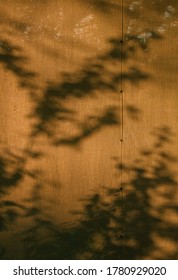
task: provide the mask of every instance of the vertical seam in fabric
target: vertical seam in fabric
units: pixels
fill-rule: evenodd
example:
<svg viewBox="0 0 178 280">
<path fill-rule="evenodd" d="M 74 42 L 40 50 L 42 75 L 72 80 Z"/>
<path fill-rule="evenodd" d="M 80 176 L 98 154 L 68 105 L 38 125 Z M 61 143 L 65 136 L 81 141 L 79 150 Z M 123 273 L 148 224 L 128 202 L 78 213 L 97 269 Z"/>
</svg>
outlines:
<svg viewBox="0 0 178 280">
<path fill-rule="evenodd" d="M 123 259 L 123 244 L 124 226 L 124 198 L 123 179 L 123 151 L 124 125 L 124 99 L 123 76 L 123 49 L 124 31 L 124 5 L 123 1 L 125 0 L 121 0 L 121 39 L 120 44 L 121 62 L 121 66 L 120 70 L 121 74 L 121 87 L 120 91 L 121 105 L 121 140 L 120 138 L 121 144 L 121 161 L 120 159 L 121 165 L 121 172 L 120 177 L 121 175 L 120 182 L 121 200 L 121 239 L 121 259 Z"/>
</svg>

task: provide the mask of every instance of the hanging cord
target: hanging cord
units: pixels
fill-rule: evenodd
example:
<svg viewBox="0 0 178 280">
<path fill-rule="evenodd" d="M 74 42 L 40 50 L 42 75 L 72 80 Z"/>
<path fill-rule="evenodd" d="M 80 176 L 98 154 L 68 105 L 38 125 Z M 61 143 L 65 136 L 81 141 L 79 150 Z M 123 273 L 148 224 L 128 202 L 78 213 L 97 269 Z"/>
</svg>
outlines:
<svg viewBox="0 0 178 280">
<path fill-rule="evenodd" d="M 123 1 L 125 0 L 121 0 L 121 31 L 120 50 L 120 58 L 121 62 L 120 67 L 120 91 L 121 111 L 120 115 L 121 121 L 121 132 L 120 145 L 121 149 L 120 150 L 121 154 L 120 165 L 121 166 L 120 173 L 120 185 L 121 205 L 121 231 L 120 235 L 121 249 L 121 259 L 123 259 L 123 247 L 124 227 L 124 198 L 123 179 L 123 151 L 124 131 L 124 126 L 123 128 L 124 122 L 124 98 L 123 79 L 123 52 L 124 32 L 124 5 Z"/>
</svg>

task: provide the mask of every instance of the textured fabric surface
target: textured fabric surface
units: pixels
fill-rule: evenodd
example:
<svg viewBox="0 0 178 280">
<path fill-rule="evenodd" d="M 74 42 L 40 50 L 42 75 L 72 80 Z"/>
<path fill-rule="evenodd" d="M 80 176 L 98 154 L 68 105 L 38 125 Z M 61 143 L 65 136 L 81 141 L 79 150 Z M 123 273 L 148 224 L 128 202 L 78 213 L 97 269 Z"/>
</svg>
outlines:
<svg viewBox="0 0 178 280">
<path fill-rule="evenodd" d="M 178 259 L 178 194 L 177 158 L 178 109 L 177 79 L 178 61 L 177 55 L 178 43 L 178 4 L 176 0 L 135 1 L 129 0 L 8 0 L 0 2 L 0 192 L 0 259 Z"/>
</svg>

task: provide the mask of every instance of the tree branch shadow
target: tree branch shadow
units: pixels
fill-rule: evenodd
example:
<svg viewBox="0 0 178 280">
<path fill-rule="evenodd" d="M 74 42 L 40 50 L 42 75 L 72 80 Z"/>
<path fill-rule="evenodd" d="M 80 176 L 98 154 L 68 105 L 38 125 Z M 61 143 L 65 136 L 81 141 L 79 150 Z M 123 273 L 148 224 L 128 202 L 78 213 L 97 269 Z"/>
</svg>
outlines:
<svg viewBox="0 0 178 280">
<path fill-rule="evenodd" d="M 177 259 L 177 247 L 170 249 L 168 248 L 170 243 L 177 244 L 178 208 L 176 201 L 175 195 L 178 185 L 177 181 L 169 166 L 176 162 L 176 157 L 171 155 L 166 149 L 167 145 L 173 144 L 171 134 L 169 127 L 164 126 L 156 130 L 156 139 L 151 148 L 141 150 L 138 159 L 129 165 L 125 164 L 121 166 L 117 159 L 114 159 L 116 163 L 115 167 L 120 174 L 121 167 L 124 172 L 130 175 L 128 180 L 124 182 L 118 182 L 117 188 L 105 187 L 105 191 L 103 194 L 95 193 L 89 197 L 83 199 L 84 205 L 80 221 L 77 225 L 69 227 L 57 228 L 49 221 L 36 220 L 36 226 L 25 232 L 24 235 L 27 248 L 27 259 L 31 258 L 36 259 L 142 259 L 148 258 L 155 259 Z M 44 232 L 48 232 L 46 238 L 40 238 L 40 231 Z M 123 188 L 124 190 L 124 211 L 123 208 Z M 168 218 L 165 217 L 166 213 L 171 213 Z M 162 239 L 165 243 L 162 249 L 163 244 Z M 74 212 L 73 214 L 79 214 Z"/>
<path fill-rule="evenodd" d="M 59 228 L 46 218 L 39 203 L 43 192 L 43 186 L 40 181 L 37 171 L 26 169 L 25 164 L 32 158 L 36 161 L 45 155 L 24 149 L 20 157 L 8 151 L 2 153 L 0 160 L 0 210 L 2 209 L 0 216 L 0 231 L 5 231 L 9 225 L 15 223 L 19 217 L 30 218 L 33 222 L 31 226 L 20 233 L 26 252 L 24 259 L 128 259 L 145 258 L 149 256 L 162 259 L 161 249 L 156 249 L 155 240 L 162 239 L 177 243 L 177 239 L 174 222 L 163 222 L 162 214 L 167 209 L 177 217 L 177 207 L 174 201 L 174 191 L 177 187 L 177 182 L 169 168 L 169 164 L 175 163 L 175 158 L 165 151 L 165 145 L 170 141 L 169 137 L 170 133 L 169 128 L 163 127 L 157 131 L 157 140 L 151 149 L 142 151 L 139 160 L 130 165 L 120 165 L 116 161 L 116 168 L 119 173 L 121 169 L 126 173 L 131 174 L 128 181 L 118 185 L 116 189 L 107 186 L 103 195 L 96 193 L 90 197 L 84 199 L 84 207 L 80 223 L 70 228 L 63 227 Z M 142 31 L 148 33 L 146 39 L 138 33 L 127 35 L 125 43 L 119 38 L 109 38 L 107 51 L 85 62 L 79 70 L 73 73 L 63 73 L 59 82 L 46 81 L 46 87 L 40 90 L 40 96 L 37 92 L 39 87 L 35 79 L 39 74 L 34 71 L 28 71 L 27 67 L 28 57 L 24 55 L 22 48 L 13 44 L 10 40 L 1 40 L 0 47 L 0 62 L 6 70 L 10 71 L 18 81 L 20 88 L 26 89 L 31 98 L 33 109 L 28 119 L 34 120 L 29 137 L 30 142 L 35 142 L 38 136 L 44 135 L 52 146 L 58 147 L 65 145 L 72 148 L 81 145 L 87 139 L 94 136 L 107 127 L 115 128 L 121 125 L 121 107 L 117 105 L 106 105 L 101 109 L 97 109 L 87 114 L 81 120 L 78 110 L 72 105 L 81 101 L 91 99 L 95 104 L 102 96 L 115 100 L 120 98 L 121 80 L 137 87 L 141 82 L 152 78 L 151 74 L 133 64 L 129 64 L 131 59 L 137 59 L 137 50 L 146 51 L 149 47 L 150 41 L 164 39 L 161 35 L 153 29 Z M 29 200 L 32 205 L 25 202 L 21 204 L 6 198 L 13 188 L 18 188 L 26 175 L 34 179 L 33 193 Z M 126 114 L 130 119 L 138 121 L 141 115 L 141 109 L 127 103 L 124 108 Z M 110 1 L 101 0 L 94 3 L 106 13 L 116 7 Z M 121 190 L 123 186 L 126 191 L 124 199 L 124 220 L 122 216 L 122 199 Z M 153 207 L 153 198 L 156 194 L 163 202 Z M 167 253 L 166 258 L 176 258 L 177 250 Z M 72 133 L 68 133 L 66 128 L 69 123 L 73 127 Z M 2 259 L 6 255 L 5 248 L 2 248 Z M 121 61 L 125 67 L 122 73 L 120 69 Z M 163 188 L 166 183 L 167 189 Z M 152 213 L 155 208 L 156 214 Z M 23 28 L 23 24 L 18 26 Z"/>
</svg>

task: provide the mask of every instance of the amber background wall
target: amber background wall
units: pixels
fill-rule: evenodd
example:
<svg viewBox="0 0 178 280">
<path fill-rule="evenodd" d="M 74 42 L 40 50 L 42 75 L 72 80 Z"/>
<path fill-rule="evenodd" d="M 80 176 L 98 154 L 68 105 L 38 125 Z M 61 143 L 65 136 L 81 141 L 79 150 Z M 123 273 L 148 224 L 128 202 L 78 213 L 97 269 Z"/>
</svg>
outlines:
<svg viewBox="0 0 178 280">
<path fill-rule="evenodd" d="M 0 149 L 0 259 L 178 259 L 178 201 L 177 164 L 178 104 L 177 85 L 178 59 L 177 55 L 178 43 L 178 4 L 176 0 L 135 1 L 127 0 L 30 0 L 1 0 L 0 6 Z"/>
</svg>

